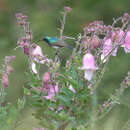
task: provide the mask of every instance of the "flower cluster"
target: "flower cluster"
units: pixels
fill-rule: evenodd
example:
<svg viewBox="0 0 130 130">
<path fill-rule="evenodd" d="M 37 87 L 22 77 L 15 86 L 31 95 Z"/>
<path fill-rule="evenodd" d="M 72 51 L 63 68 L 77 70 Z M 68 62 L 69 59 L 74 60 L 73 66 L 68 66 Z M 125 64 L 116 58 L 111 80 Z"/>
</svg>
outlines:
<svg viewBox="0 0 130 130">
<path fill-rule="evenodd" d="M 30 67 L 33 73 L 36 74 L 38 73 L 36 68 L 36 64 L 35 62 L 42 64 L 46 63 L 45 62 L 45 61 L 49 61 L 50 60 L 46 59 L 42 52 L 42 50 L 40 46 L 34 43 L 32 43 L 33 36 L 32 31 L 31 31 L 29 26 L 29 22 L 27 22 L 27 18 L 29 17 L 23 15 L 22 13 L 18 13 L 17 15 L 16 13 L 17 22 L 18 20 L 18 25 L 23 28 L 23 33 L 21 38 L 21 35 L 17 42 L 18 47 L 21 47 L 23 51 L 24 54 L 28 56 L 29 60 L 29 62 L 32 62 L 30 63 L 29 63 L 31 67 Z"/>
<path fill-rule="evenodd" d="M 87 128 L 86 124 L 89 122 L 88 115 L 88 111 L 91 111 L 93 114 L 93 103 L 91 103 L 91 98 L 93 101 L 94 92 L 98 86 L 103 76 L 104 72 L 108 62 L 111 56 L 116 56 L 118 48 L 123 46 L 125 53 L 130 53 L 130 31 L 129 24 L 130 16 L 126 13 L 121 17 L 114 21 L 112 25 L 106 25 L 101 21 L 95 21 L 91 23 L 83 28 L 83 33 L 78 36 L 75 47 L 72 51 L 72 55 L 68 58 L 65 65 L 62 64 L 62 59 L 59 55 L 60 49 L 56 51 L 56 55 L 51 60 L 45 57 L 41 47 L 35 43 L 32 42 L 32 33 L 29 28 L 29 25 L 27 21 L 27 16 L 22 16 L 24 15 L 20 13 L 16 15 L 19 27 L 23 27 L 24 35 L 18 39 L 18 47 L 21 47 L 24 53 L 28 58 L 29 64 L 31 69 L 30 78 L 30 87 L 25 89 L 26 95 L 32 96 L 33 100 L 32 105 L 41 108 L 36 115 L 42 122 L 44 128 L 60 130 L 61 129 L 65 129 L 67 125 L 71 128 L 78 128 L 81 124 Z M 63 35 L 65 21 L 67 13 L 71 12 L 73 10 L 69 7 L 64 7 L 63 19 L 61 22 L 60 36 L 59 37 L 61 44 L 68 38 L 74 40 L 77 38 L 71 38 Z M 116 99 L 108 100 L 112 102 L 107 102 L 100 106 L 102 110 L 96 106 L 95 112 L 101 111 L 102 113 L 105 108 L 108 108 L 114 104 L 116 104 Z M 46 65 L 47 69 L 43 70 L 45 72 L 40 72 L 40 65 Z M 120 27 L 115 26 L 118 22 L 122 22 L 122 26 Z M 3 76 L 7 79 L 6 75 Z M 39 69 L 37 66 L 39 63 Z M 49 126 L 47 122 L 50 122 Z M 99 114 L 97 112 L 96 116 Z M 34 129 L 39 129 L 38 127 Z"/>
<path fill-rule="evenodd" d="M 119 45 L 120 46 L 124 48 L 125 53 L 130 53 L 130 31 L 128 23 L 129 19 L 130 21 L 130 17 L 126 12 L 122 17 L 118 18 L 113 25 L 110 26 L 104 25 L 105 24 L 101 21 L 95 21 L 91 23 L 83 28 L 84 32 L 84 33 L 80 42 L 81 45 L 80 46 L 81 49 L 86 51 L 87 52 L 83 58 L 83 65 L 82 69 L 85 70 L 85 80 L 86 78 L 89 82 L 91 80 L 93 75 L 93 71 L 91 70 L 97 70 L 98 68 L 94 66 L 95 62 L 94 58 L 93 54 L 96 55 L 96 59 L 97 58 L 101 57 L 101 62 L 105 63 L 109 58 L 111 55 L 114 56 L 116 56 Z M 123 26 L 124 30 L 123 31 L 122 27 L 114 27 L 114 24 L 116 24 L 120 21 L 122 21 Z M 124 20 L 126 24 L 124 26 Z M 92 53 L 89 52 L 94 51 L 94 53 Z M 98 61 L 99 63 L 99 60 Z"/>
</svg>

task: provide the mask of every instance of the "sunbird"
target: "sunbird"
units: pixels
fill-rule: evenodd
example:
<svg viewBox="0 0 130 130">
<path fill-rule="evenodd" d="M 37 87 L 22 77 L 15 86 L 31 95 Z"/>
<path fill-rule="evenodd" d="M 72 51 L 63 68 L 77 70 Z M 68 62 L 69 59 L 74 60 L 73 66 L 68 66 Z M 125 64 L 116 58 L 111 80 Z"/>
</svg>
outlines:
<svg viewBox="0 0 130 130">
<path fill-rule="evenodd" d="M 56 37 L 51 37 L 47 36 L 45 37 L 38 41 L 38 42 L 41 41 L 45 41 L 45 43 L 46 43 L 50 46 L 54 48 L 60 48 L 65 47 L 71 49 L 73 49 L 73 47 L 69 45 L 68 45 L 63 41 L 62 41 Z"/>
</svg>

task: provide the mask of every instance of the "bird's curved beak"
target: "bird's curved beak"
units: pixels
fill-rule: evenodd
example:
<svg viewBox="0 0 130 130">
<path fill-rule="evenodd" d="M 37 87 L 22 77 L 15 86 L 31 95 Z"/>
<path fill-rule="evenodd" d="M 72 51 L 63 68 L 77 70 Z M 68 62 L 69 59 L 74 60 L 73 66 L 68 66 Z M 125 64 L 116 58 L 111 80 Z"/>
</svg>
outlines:
<svg viewBox="0 0 130 130">
<path fill-rule="evenodd" d="M 36 42 L 44 41 L 42 40 L 43 39 L 39 40 Z"/>
</svg>

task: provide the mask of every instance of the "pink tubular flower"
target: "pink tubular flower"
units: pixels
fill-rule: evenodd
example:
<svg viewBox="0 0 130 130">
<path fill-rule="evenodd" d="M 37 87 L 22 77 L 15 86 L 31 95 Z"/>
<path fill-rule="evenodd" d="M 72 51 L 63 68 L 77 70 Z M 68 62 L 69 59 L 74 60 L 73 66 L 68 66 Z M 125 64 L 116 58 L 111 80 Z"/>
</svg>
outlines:
<svg viewBox="0 0 130 130">
<path fill-rule="evenodd" d="M 4 87 L 8 87 L 8 83 L 9 85 L 8 81 L 8 77 L 7 73 L 4 72 L 2 76 L 2 86 Z"/>
<path fill-rule="evenodd" d="M 42 82 L 42 89 L 43 91 L 47 91 L 49 88 L 50 75 L 50 74 L 51 73 L 47 72 L 43 75 Z"/>
<path fill-rule="evenodd" d="M 43 97 L 47 98 L 46 99 L 50 100 L 53 99 L 51 100 L 56 101 L 56 98 L 54 98 L 55 95 L 58 91 L 58 84 L 54 85 L 54 86 L 51 84 L 49 84 L 50 78 L 50 74 L 51 73 L 47 72 L 43 75 L 42 82 L 42 91 L 47 91 L 48 93 L 48 95 Z"/>
<path fill-rule="evenodd" d="M 107 39 L 107 40 L 106 39 L 103 46 L 103 50 L 102 50 L 101 59 L 103 61 L 104 64 L 107 61 L 108 57 L 106 57 L 112 50 L 113 46 L 112 46 L 112 42 L 111 39 Z M 105 57 L 106 57 L 106 58 Z M 104 58 L 105 58 L 105 59 Z"/>
<path fill-rule="evenodd" d="M 88 53 L 83 57 L 83 65 L 81 69 L 85 71 L 85 76 L 84 74 L 85 80 L 86 78 L 89 82 L 91 80 L 93 76 L 93 72 L 99 68 L 95 66 L 95 62 L 94 57 L 92 54 Z"/>
<path fill-rule="evenodd" d="M 130 31 L 128 31 L 125 38 L 125 42 L 123 46 L 124 48 L 125 53 L 130 53 Z"/>
<path fill-rule="evenodd" d="M 42 82 L 44 83 L 42 84 L 47 83 L 48 83 L 50 79 L 50 73 L 48 72 L 46 72 L 43 76 Z"/>
<path fill-rule="evenodd" d="M 49 99 L 53 99 L 53 101 L 57 101 L 56 100 L 54 97 L 57 92 L 58 94 L 58 84 L 54 85 L 56 86 L 49 85 L 48 91 L 48 95 L 43 97 L 45 97 L 45 98 L 49 100 Z"/>
<path fill-rule="evenodd" d="M 119 41 L 121 45 L 122 44 L 124 43 L 124 40 L 122 39 L 124 35 L 124 31 L 121 29 L 119 29 L 117 33 L 116 41 L 119 45 Z"/>
<path fill-rule="evenodd" d="M 32 45 L 32 54 L 34 61 L 38 62 L 39 63 L 44 64 L 45 62 L 45 57 L 43 55 L 41 47 L 37 45 L 34 43 Z"/>
</svg>

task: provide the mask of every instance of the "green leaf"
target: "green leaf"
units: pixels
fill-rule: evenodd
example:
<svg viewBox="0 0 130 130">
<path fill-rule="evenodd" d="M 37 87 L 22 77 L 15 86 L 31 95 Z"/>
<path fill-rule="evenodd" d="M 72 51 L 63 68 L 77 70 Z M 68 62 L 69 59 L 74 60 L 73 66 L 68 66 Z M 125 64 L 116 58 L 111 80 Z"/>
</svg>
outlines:
<svg viewBox="0 0 130 130">
<path fill-rule="evenodd" d="M 65 87 L 63 89 L 62 87 L 61 93 L 62 93 L 67 96 L 71 99 L 74 97 L 74 94 L 69 88 Z"/>
<path fill-rule="evenodd" d="M 27 95 L 30 93 L 29 89 L 25 88 L 24 89 L 24 94 Z"/>
<path fill-rule="evenodd" d="M 67 106 L 70 106 L 72 103 L 70 98 L 65 96 L 64 94 L 64 96 L 60 94 L 57 94 L 57 99 L 59 100 L 60 104 Z"/>
</svg>

